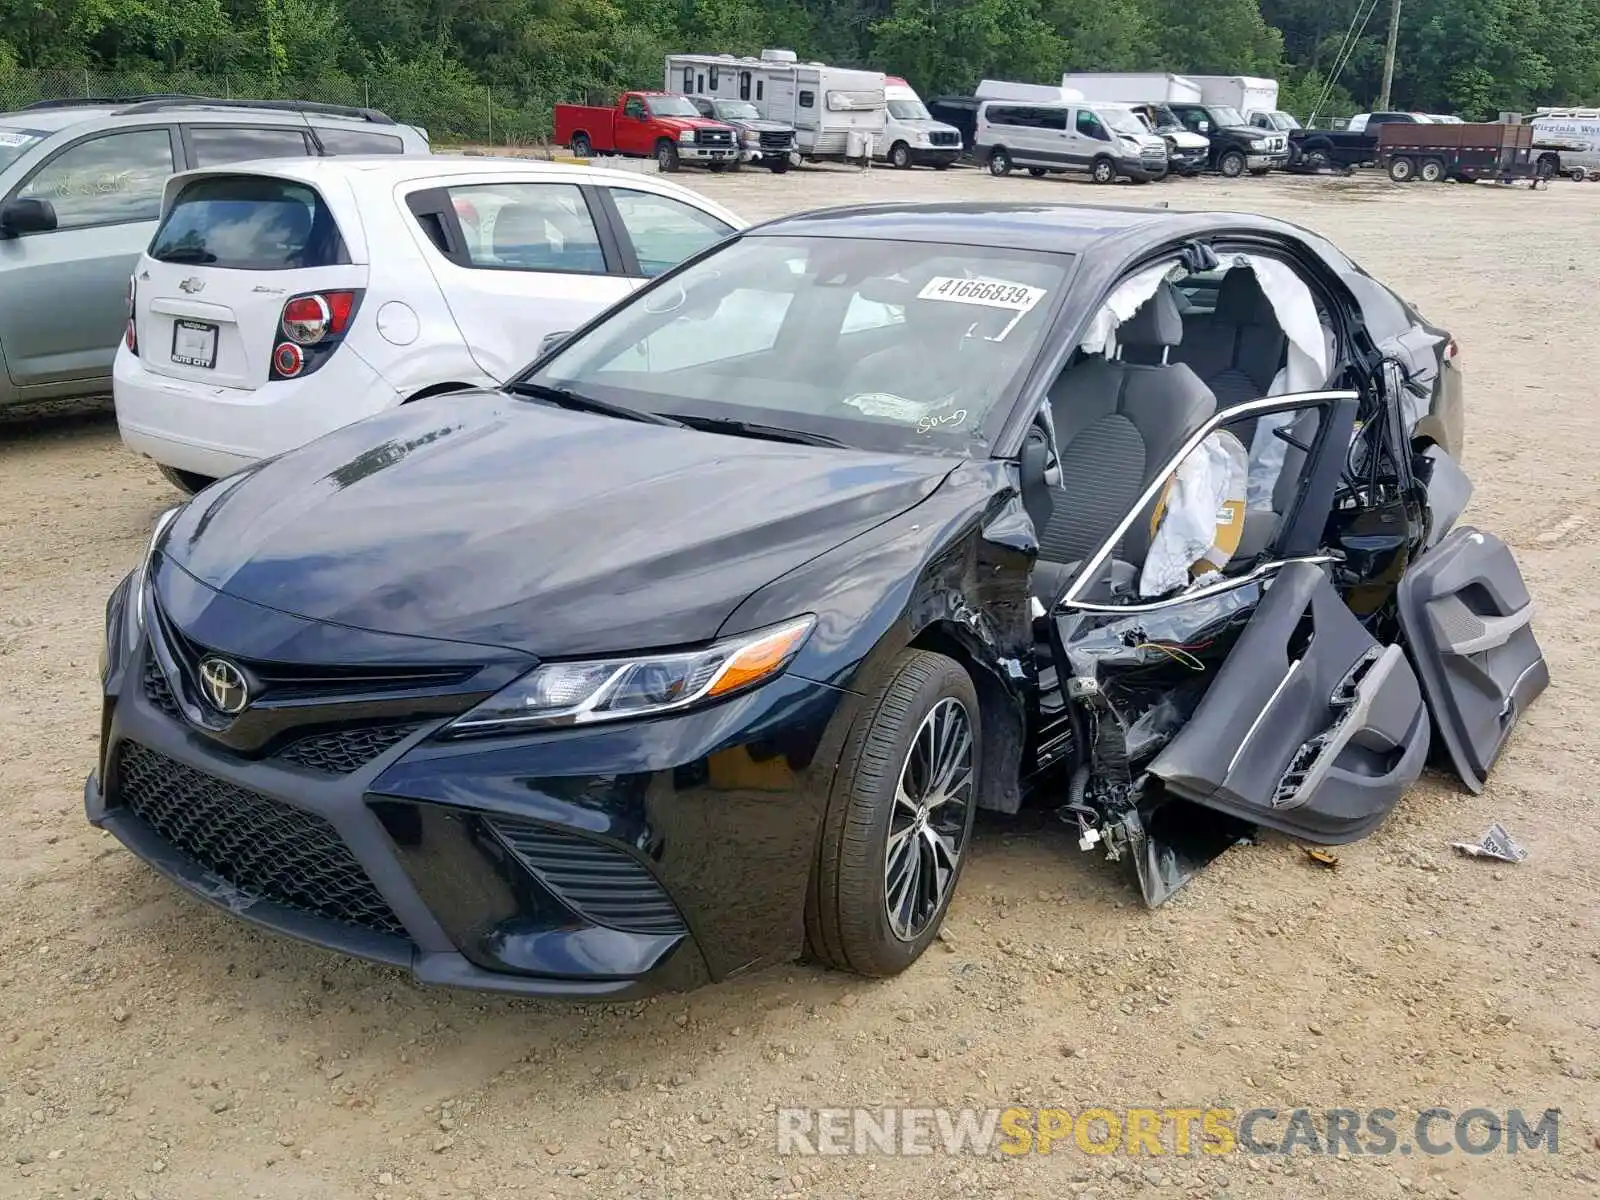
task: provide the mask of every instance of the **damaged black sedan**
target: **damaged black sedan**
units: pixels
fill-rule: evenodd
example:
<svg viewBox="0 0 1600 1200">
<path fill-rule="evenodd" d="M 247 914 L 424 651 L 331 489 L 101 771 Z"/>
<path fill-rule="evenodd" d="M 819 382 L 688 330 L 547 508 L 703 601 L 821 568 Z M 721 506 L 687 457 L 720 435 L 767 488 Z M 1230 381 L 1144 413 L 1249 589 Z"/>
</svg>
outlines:
<svg viewBox="0 0 1600 1200">
<path fill-rule="evenodd" d="M 346 429 L 209 487 L 158 524 L 144 562 L 113 593 L 107 612 L 103 747 L 86 789 L 87 816 L 186 889 L 255 923 L 448 984 L 597 999 L 696 985 L 804 954 L 876 976 L 907 968 L 935 936 L 967 857 L 976 809 L 1056 808 L 1086 850 L 1130 862 L 1152 905 L 1240 835 L 1266 827 L 1309 842 L 1345 843 L 1381 824 L 1432 757 L 1480 789 L 1520 714 L 1548 683 L 1521 574 L 1501 541 L 1458 521 L 1471 491 L 1461 471 L 1461 378 L 1455 343 L 1318 236 L 1263 217 L 1095 207 L 963 205 L 848 208 L 772 221 L 709 249 L 556 345 L 506 390 L 434 397 Z"/>
</svg>

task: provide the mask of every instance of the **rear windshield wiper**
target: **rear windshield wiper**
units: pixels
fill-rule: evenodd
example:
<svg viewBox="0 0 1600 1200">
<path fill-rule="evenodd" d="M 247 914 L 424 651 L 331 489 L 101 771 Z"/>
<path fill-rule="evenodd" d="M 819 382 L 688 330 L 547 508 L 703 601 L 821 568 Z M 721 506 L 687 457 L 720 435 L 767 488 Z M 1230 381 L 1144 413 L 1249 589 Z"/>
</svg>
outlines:
<svg viewBox="0 0 1600 1200">
<path fill-rule="evenodd" d="M 204 249 L 193 247 L 178 247 L 164 251 L 157 260 L 165 263 L 202 265 L 217 262 L 217 255 Z"/>
<path fill-rule="evenodd" d="M 512 393 L 550 401 L 558 406 L 574 410 L 591 412 L 646 423 L 684 428 L 685 423 L 666 415 L 617 404 L 564 388 L 524 381 L 510 384 L 506 389 Z"/>
<path fill-rule="evenodd" d="M 694 415 L 682 415 L 677 419 L 684 425 L 707 432 L 723 433 L 805 445 L 846 448 L 848 443 L 826 435 L 737 419 Z"/>
</svg>

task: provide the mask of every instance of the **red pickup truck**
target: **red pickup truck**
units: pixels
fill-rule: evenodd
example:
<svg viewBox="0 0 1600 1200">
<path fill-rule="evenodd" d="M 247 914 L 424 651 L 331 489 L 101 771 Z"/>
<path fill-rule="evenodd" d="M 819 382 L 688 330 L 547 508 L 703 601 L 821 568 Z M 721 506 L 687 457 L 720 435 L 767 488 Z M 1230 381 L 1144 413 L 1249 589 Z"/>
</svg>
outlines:
<svg viewBox="0 0 1600 1200">
<path fill-rule="evenodd" d="M 716 171 L 739 166 L 739 136 L 731 126 L 703 117 L 684 95 L 640 91 L 621 94 L 613 108 L 562 104 L 554 105 L 555 141 L 582 158 L 596 152 L 636 157 L 654 157 L 663 172 L 677 171 L 682 163 L 701 163 Z"/>
</svg>

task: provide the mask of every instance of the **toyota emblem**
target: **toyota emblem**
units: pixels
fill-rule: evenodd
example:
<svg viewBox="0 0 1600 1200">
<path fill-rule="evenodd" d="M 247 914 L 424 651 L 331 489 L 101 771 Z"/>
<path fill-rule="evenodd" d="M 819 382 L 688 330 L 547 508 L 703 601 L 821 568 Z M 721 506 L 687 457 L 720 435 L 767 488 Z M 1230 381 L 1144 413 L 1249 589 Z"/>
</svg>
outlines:
<svg viewBox="0 0 1600 1200">
<path fill-rule="evenodd" d="M 210 704 L 218 711 L 229 716 L 237 715 L 245 709 L 249 701 L 248 684 L 241 670 L 231 662 L 217 657 L 208 657 L 199 663 L 199 677 L 202 690 Z"/>
</svg>

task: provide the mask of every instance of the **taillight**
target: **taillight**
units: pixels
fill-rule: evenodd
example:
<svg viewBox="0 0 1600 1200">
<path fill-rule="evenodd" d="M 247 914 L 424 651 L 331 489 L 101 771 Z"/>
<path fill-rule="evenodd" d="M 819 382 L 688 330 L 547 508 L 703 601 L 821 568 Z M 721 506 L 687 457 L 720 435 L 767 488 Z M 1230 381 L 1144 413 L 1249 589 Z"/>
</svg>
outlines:
<svg viewBox="0 0 1600 1200">
<path fill-rule="evenodd" d="M 136 277 L 130 277 L 127 301 L 126 323 L 124 341 L 129 351 L 134 354 L 138 354 L 137 336 L 135 323 L 136 305 Z"/>
<path fill-rule="evenodd" d="M 296 378 L 315 371 L 334 351 L 350 328 L 363 293 L 359 289 L 308 293 L 292 297 L 284 304 L 279 321 L 280 340 L 274 347 L 269 378 L 276 380 Z"/>
</svg>

